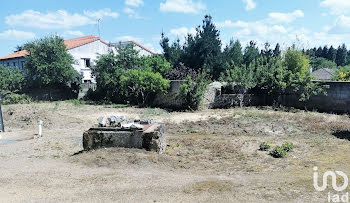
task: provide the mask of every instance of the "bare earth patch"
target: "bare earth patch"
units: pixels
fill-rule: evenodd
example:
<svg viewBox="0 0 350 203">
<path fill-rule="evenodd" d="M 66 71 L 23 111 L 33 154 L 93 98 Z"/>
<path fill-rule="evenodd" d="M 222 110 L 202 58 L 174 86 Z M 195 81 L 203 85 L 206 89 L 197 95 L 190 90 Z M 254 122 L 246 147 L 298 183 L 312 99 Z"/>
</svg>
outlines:
<svg viewBox="0 0 350 203">
<path fill-rule="evenodd" d="M 198 111 L 193 113 L 189 112 L 170 112 L 160 109 L 148 109 L 112 106 L 75 105 L 64 102 L 3 106 L 6 132 L 1 134 L 1 141 L 14 141 L 0 144 L 0 201 L 69 202 L 113 202 L 117 201 L 128 202 L 201 202 L 327 202 L 327 191 L 318 194 L 313 187 L 313 167 L 317 166 L 321 172 L 329 170 L 341 170 L 350 176 L 350 128 L 350 118 L 345 115 L 335 115 L 298 111 L 294 113 L 275 111 L 269 108 L 260 109 L 252 108 Z M 97 121 L 98 116 L 123 115 L 129 117 L 152 117 L 158 121 L 165 122 L 168 129 L 166 153 L 160 155 L 142 150 L 109 148 L 86 152 L 82 152 L 82 133 Z M 285 142 L 293 142 L 296 148 L 283 159 L 276 159 L 259 150 L 259 144 L 264 141 L 279 145 Z M 34 139 L 38 120 L 44 120 L 43 138 Z"/>
</svg>

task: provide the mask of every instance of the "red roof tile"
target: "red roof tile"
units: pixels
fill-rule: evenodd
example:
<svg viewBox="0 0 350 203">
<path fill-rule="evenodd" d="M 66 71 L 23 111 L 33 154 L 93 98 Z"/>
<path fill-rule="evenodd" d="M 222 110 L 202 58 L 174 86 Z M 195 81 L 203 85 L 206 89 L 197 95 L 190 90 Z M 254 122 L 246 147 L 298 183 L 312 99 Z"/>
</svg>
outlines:
<svg viewBox="0 0 350 203">
<path fill-rule="evenodd" d="M 29 52 L 25 50 L 21 50 L 23 51 L 19 51 L 6 56 L 0 57 L 0 60 L 8 59 L 12 58 L 16 58 L 23 57 L 29 55 Z"/>
<path fill-rule="evenodd" d="M 77 38 L 66 40 L 64 42 L 65 46 L 66 44 L 67 50 L 68 50 L 84 45 L 95 41 L 100 40 L 100 37 L 96 37 L 92 35 L 91 35 L 89 36 L 88 36 Z M 15 58 L 22 57 L 29 55 L 29 52 L 25 50 L 17 52 L 6 56 L 0 57 L 0 60 Z M 101 40 L 101 42 L 108 45 L 107 43 Z"/>
<path fill-rule="evenodd" d="M 100 37 L 96 37 L 92 35 L 84 37 L 83 37 L 71 39 L 69 40 L 65 40 L 64 43 L 67 47 L 68 50 L 84 45 L 95 41 L 100 40 Z"/>
</svg>

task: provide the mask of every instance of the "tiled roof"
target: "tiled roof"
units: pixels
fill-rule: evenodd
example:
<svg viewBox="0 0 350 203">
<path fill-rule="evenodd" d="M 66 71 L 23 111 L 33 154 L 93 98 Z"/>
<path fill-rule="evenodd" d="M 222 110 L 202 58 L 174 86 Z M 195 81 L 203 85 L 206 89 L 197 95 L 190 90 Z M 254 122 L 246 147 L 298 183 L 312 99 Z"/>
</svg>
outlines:
<svg viewBox="0 0 350 203">
<path fill-rule="evenodd" d="M 30 54 L 29 53 L 29 52 L 25 50 L 21 50 L 23 51 L 19 51 L 6 56 L 0 57 L 0 60 L 8 59 L 12 58 L 16 58 L 23 57 Z"/>
<path fill-rule="evenodd" d="M 100 37 L 96 37 L 92 35 L 84 37 L 83 37 L 71 39 L 69 40 L 65 40 L 64 43 L 67 47 L 68 50 L 84 45 L 95 41 L 100 40 Z"/>
<path fill-rule="evenodd" d="M 317 70 L 311 73 L 317 80 L 326 81 L 331 81 L 334 75 L 335 71 L 334 69 L 324 68 Z"/>
<path fill-rule="evenodd" d="M 67 50 L 68 50 L 84 45 L 95 41 L 100 40 L 100 37 L 96 37 L 92 35 L 91 35 L 89 36 L 88 36 L 77 38 L 66 40 L 64 42 L 65 46 L 66 44 Z M 15 58 L 22 57 L 29 55 L 29 52 L 25 50 L 17 52 L 3 57 L 0 57 L 0 60 Z M 106 42 L 101 40 L 101 42 L 108 45 Z"/>
<path fill-rule="evenodd" d="M 136 42 L 132 40 L 130 41 L 124 41 L 119 43 L 124 44 L 132 43 L 136 45 L 137 46 L 138 46 L 148 52 L 152 54 L 156 54 L 154 52 L 148 49 Z"/>
</svg>

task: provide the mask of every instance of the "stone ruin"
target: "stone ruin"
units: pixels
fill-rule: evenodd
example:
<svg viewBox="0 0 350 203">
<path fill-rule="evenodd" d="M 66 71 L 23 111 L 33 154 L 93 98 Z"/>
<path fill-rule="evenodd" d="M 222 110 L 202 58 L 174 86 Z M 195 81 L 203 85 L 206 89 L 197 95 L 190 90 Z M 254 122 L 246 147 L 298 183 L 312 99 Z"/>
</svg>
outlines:
<svg viewBox="0 0 350 203">
<path fill-rule="evenodd" d="M 117 147 L 130 148 L 145 149 L 148 151 L 152 151 L 156 152 L 161 153 L 165 152 L 166 146 L 165 129 L 165 125 L 161 123 L 154 122 L 154 119 L 141 119 L 128 120 L 123 116 L 112 116 L 110 117 L 102 117 L 98 119 L 98 125 L 91 128 L 83 134 L 83 144 L 84 150 L 99 149 L 97 148 Z"/>
</svg>

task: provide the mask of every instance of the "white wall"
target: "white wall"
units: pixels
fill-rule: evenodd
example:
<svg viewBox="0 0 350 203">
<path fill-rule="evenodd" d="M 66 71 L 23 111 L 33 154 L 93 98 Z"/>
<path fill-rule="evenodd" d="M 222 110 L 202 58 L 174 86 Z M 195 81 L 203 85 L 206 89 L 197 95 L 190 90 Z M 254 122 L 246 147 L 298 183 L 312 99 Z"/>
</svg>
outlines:
<svg viewBox="0 0 350 203">
<path fill-rule="evenodd" d="M 134 45 L 134 49 L 138 51 L 139 51 L 139 55 L 142 56 L 151 56 L 152 54 L 144 49 L 138 46 L 139 45 Z"/>
<path fill-rule="evenodd" d="M 91 70 L 90 68 L 86 68 L 84 62 L 83 58 L 89 58 L 90 60 L 91 65 L 95 65 L 95 60 L 97 59 L 99 55 L 106 54 L 107 54 L 110 49 L 109 46 L 103 43 L 99 40 L 94 42 L 87 44 L 68 50 L 68 54 L 69 53 L 73 56 L 75 60 L 75 64 L 73 64 L 74 69 L 80 73 L 83 74 L 83 81 L 88 80 L 92 82 L 95 82 L 95 78 L 91 77 Z"/>
</svg>

